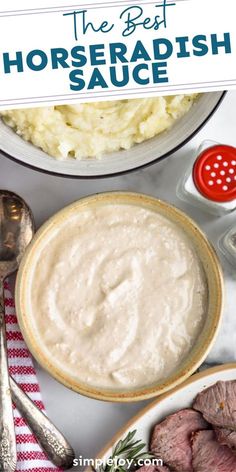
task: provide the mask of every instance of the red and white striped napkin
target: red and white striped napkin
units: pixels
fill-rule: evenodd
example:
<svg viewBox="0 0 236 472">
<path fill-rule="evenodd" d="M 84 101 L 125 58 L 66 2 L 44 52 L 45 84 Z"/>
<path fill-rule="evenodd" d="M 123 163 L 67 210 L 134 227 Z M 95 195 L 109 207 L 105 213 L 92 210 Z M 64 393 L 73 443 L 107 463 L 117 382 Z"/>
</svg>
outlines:
<svg viewBox="0 0 236 472">
<path fill-rule="evenodd" d="M 10 373 L 17 383 L 39 408 L 45 412 L 44 404 L 43 404 L 39 386 L 36 375 L 35 369 L 33 365 L 32 358 L 26 346 L 19 328 L 15 312 L 14 301 L 11 294 L 8 283 L 5 283 L 5 310 L 6 320 L 7 342 L 9 367 Z M 17 471 L 32 472 L 61 472 L 61 469 L 57 468 L 49 461 L 37 442 L 18 410 L 14 406 L 14 418 L 17 448 Z"/>
</svg>

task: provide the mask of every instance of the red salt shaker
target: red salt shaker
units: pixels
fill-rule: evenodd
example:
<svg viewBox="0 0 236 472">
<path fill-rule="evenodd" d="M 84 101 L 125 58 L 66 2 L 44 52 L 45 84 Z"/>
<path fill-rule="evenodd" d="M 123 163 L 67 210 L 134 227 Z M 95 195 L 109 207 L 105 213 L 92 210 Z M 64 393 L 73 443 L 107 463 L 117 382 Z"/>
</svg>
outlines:
<svg viewBox="0 0 236 472">
<path fill-rule="evenodd" d="M 218 215 L 230 213 L 236 209 L 236 148 L 232 146 L 217 143 L 213 141 L 207 140 L 202 143 L 198 150 L 197 154 L 190 167 L 179 184 L 177 190 L 177 195 L 180 199 L 200 208 L 207 212 Z"/>
</svg>

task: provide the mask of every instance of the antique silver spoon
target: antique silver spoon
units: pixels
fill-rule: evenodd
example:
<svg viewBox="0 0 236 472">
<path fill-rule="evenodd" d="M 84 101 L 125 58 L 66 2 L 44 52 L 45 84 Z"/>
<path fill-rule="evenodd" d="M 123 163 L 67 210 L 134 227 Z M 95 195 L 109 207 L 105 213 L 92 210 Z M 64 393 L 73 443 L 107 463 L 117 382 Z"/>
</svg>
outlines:
<svg viewBox="0 0 236 472">
<path fill-rule="evenodd" d="M 0 190 L 0 470 L 3 472 L 10 472 L 15 470 L 17 459 L 11 393 L 15 404 L 26 420 L 50 460 L 56 465 L 64 469 L 72 468 L 75 453 L 64 437 L 47 418 L 9 376 L 8 367 L 6 341 L 4 298 L 4 288 L 3 286 L 5 278 L 17 270 L 26 248 L 31 241 L 34 233 L 34 221 L 31 211 L 22 198 L 12 192 Z"/>
</svg>

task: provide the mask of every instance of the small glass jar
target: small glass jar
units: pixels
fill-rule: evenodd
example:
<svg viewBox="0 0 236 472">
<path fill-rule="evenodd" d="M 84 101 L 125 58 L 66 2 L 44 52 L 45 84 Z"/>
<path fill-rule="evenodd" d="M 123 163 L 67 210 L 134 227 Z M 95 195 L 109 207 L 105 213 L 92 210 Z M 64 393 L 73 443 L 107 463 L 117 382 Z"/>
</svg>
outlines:
<svg viewBox="0 0 236 472">
<path fill-rule="evenodd" d="M 226 233 L 220 238 L 219 243 L 219 247 L 221 251 L 231 264 L 236 265 L 236 225 L 230 228 L 232 229 L 228 229 Z"/>
<path fill-rule="evenodd" d="M 183 178 L 179 183 L 177 189 L 177 194 L 178 198 L 195 206 L 209 213 L 217 215 L 221 215 L 229 213 L 236 209 L 236 148 L 227 145 L 223 145 L 210 140 L 205 140 L 200 146 L 194 156 L 190 165 Z"/>
</svg>

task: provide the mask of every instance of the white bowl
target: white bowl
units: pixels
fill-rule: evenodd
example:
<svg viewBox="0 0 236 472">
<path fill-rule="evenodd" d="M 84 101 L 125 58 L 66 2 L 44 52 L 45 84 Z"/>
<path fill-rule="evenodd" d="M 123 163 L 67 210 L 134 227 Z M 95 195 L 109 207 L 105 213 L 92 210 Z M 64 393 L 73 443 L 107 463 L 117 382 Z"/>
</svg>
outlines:
<svg viewBox="0 0 236 472">
<path fill-rule="evenodd" d="M 25 141 L 0 120 L 0 150 L 7 156 L 21 163 L 37 170 L 53 174 L 71 177 L 87 178 L 112 176 L 140 168 L 155 162 L 168 156 L 182 146 L 195 135 L 213 114 L 216 110 L 224 96 L 225 92 L 214 92 L 202 94 L 192 107 L 189 112 L 180 119 L 167 131 L 149 140 L 135 146 L 129 150 L 124 150 L 106 155 L 101 159 L 89 159 L 77 160 L 73 159 L 63 160 L 58 160 L 51 157 L 33 145 Z"/>
</svg>

